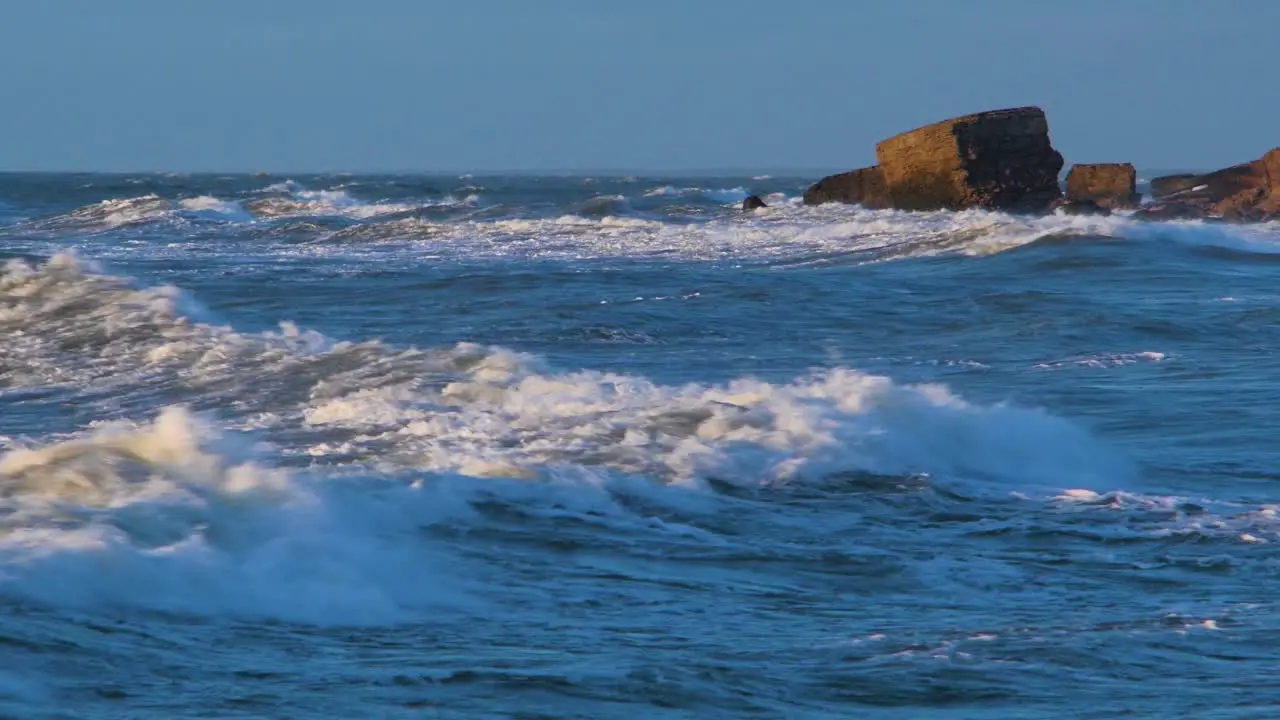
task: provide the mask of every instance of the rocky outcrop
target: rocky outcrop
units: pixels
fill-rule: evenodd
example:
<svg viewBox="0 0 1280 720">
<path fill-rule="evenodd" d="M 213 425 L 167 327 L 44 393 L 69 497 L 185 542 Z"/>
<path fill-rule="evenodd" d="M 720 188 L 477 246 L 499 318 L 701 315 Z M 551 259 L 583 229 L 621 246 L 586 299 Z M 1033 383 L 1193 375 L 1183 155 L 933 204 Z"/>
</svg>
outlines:
<svg viewBox="0 0 1280 720">
<path fill-rule="evenodd" d="M 742 210 L 745 212 L 749 212 L 759 208 L 764 208 L 768 207 L 762 198 L 756 195 L 750 195 L 742 201 Z"/>
<path fill-rule="evenodd" d="M 1112 209 L 1135 208 L 1135 219 L 1199 218 L 1244 221 L 1280 219 L 1280 147 L 1255 161 L 1204 174 L 1181 174 L 1155 178 L 1151 183 L 1152 203 L 1142 206 L 1134 167 L 1127 163 L 1081 164 L 1071 167 L 1064 198 L 1058 179 L 1064 160 L 1050 142 L 1046 114 L 1036 106 L 982 112 L 946 120 L 893 136 L 876 145 L 877 165 L 822 178 L 804 192 L 806 205 L 834 202 L 908 210 L 957 210 L 976 208 L 1032 213 L 1109 214 Z M 747 203 L 761 202 L 749 197 L 743 210 L 755 209 Z"/>
<path fill-rule="evenodd" d="M 834 202 L 860 205 L 872 209 L 890 208 L 891 203 L 880 167 L 872 166 L 830 176 L 823 178 L 805 191 L 803 199 L 806 206 Z"/>
<path fill-rule="evenodd" d="M 1196 185 L 1195 179 L 1198 177 L 1194 174 L 1177 174 L 1168 176 L 1157 177 L 1150 182 L 1151 197 L 1158 199 L 1179 192 L 1191 189 Z"/>
<path fill-rule="evenodd" d="M 1066 185 L 1066 199 L 1074 203 L 1092 203 L 1098 207 L 1111 209 L 1136 207 L 1140 202 L 1140 196 L 1136 191 L 1136 172 L 1133 165 L 1128 163 L 1102 163 L 1098 164 L 1074 164 L 1067 176 Z"/>
<path fill-rule="evenodd" d="M 1155 202 L 1142 208 L 1135 216 L 1142 219 L 1203 218 L 1236 221 L 1260 221 L 1280 216 L 1280 148 L 1274 148 L 1257 160 L 1233 166 L 1205 174 L 1170 176 L 1153 180 L 1152 191 Z"/>
<path fill-rule="evenodd" d="M 883 141 L 877 145 L 876 154 L 893 208 L 916 210 L 980 208 L 1037 212 L 1045 211 L 1061 194 L 1058 179 L 1064 160 L 1050 143 L 1047 120 L 1041 108 L 1025 107 L 985 112 L 951 119 L 906 132 Z"/>
</svg>

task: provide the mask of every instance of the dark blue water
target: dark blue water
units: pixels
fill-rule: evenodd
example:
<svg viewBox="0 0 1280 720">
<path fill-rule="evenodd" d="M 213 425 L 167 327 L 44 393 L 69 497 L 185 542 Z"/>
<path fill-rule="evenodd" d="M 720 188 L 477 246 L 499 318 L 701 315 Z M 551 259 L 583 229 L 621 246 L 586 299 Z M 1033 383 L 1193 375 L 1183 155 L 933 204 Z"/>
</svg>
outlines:
<svg viewBox="0 0 1280 720">
<path fill-rule="evenodd" d="M 979 213 L 904 213 L 797 204 L 810 178 L 0 175 L 0 498 L 0 716 L 20 718 L 378 718 L 1269 717 L 1278 701 L 1279 447 L 1280 227 Z M 745 216 L 736 205 L 748 192 L 766 195 L 771 208 Z"/>
</svg>

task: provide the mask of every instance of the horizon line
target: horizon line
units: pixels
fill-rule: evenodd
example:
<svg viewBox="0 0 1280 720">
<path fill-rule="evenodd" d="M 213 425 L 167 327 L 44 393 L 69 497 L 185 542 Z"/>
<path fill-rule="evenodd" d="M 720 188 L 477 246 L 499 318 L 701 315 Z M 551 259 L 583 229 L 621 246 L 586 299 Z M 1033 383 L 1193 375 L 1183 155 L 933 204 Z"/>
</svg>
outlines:
<svg viewBox="0 0 1280 720">
<path fill-rule="evenodd" d="M 0 174 L 58 174 L 125 175 L 135 174 L 280 176 L 293 174 L 308 175 L 546 175 L 579 175 L 590 174 L 612 176 L 649 175 L 724 174 L 738 175 L 779 173 L 802 174 L 844 172 L 845 170 L 833 167 L 753 167 L 631 168 L 622 167 L 568 168 L 434 168 L 358 169 L 343 168 L 270 170 L 266 169 L 142 169 L 0 169 Z"/>
<path fill-rule="evenodd" d="M 488 176 L 546 177 L 551 176 L 648 177 L 677 176 L 711 176 L 744 177 L 768 175 L 786 177 L 826 176 L 850 171 L 857 168 L 832 167 L 754 167 L 696 168 L 561 168 L 557 169 L 521 168 L 367 169 L 303 169 L 281 170 L 209 169 L 191 170 L 157 169 L 106 170 L 84 169 L 0 169 L 0 175 L 87 175 L 114 176 L 137 175 L 283 177 L 292 175 L 333 176 Z M 1160 173 L 1207 172 L 1205 168 L 1183 167 L 1145 167 L 1135 166 L 1137 170 Z M 1071 166 L 1064 164 L 1063 173 Z"/>
</svg>

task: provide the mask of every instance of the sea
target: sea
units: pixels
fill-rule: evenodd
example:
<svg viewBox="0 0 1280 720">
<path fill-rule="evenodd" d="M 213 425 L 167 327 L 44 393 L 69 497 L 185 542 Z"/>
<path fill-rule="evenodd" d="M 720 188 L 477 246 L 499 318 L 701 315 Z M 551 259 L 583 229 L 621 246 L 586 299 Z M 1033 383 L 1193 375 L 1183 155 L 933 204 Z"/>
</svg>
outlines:
<svg viewBox="0 0 1280 720">
<path fill-rule="evenodd" d="M 800 202 L 814 175 L 244 175 L 0 174 L 0 717 L 21 719 L 328 718 L 1276 718 L 1280 704 L 1280 225 L 1136 221 L 1125 215 L 1028 217 L 981 211 L 912 213 Z M 742 213 L 747 194 L 760 194 L 770 207 Z"/>
</svg>

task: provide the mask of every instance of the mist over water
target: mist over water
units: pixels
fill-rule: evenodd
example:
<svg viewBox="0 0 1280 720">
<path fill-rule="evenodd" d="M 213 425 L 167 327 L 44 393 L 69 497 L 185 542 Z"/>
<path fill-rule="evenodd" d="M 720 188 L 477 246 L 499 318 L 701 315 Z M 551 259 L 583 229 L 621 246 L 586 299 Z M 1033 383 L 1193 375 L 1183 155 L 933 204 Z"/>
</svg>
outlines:
<svg viewBox="0 0 1280 720">
<path fill-rule="evenodd" d="M 1261 718 L 1277 699 L 1269 681 L 1276 628 L 1277 467 L 1274 350 L 1280 339 L 1280 227 L 974 212 L 909 213 L 799 204 L 808 177 L 135 176 L 0 175 L 0 716 L 24 717 L 798 717 L 1111 717 L 1123 713 Z M 760 194 L 771 207 L 745 215 L 737 207 L 746 194 Z"/>
</svg>

